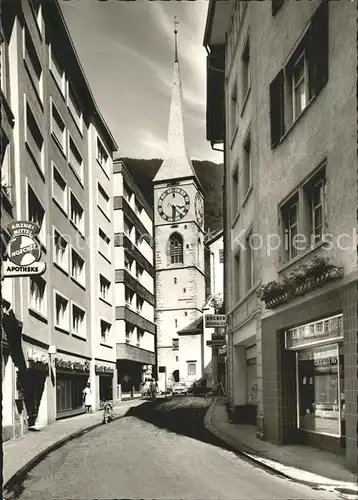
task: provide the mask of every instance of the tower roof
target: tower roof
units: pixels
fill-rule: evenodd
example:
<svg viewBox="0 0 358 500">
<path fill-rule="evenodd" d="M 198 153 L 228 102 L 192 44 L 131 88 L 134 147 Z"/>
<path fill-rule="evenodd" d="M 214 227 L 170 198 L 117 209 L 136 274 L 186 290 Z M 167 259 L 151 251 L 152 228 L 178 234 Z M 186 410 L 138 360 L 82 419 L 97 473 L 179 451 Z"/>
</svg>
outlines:
<svg viewBox="0 0 358 500">
<path fill-rule="evenodd" d="M 184 130 L 183 107 L 183 97 L 180 73 L 180 69 L 177 46 L 177 32 L 176 28 L 177 20 L 174 21 L 175 27 L 174 33 L 175 35 L 175 46 L 174 69 L 169 119 L 167 147 L 167 154 L 153 180 L 153 182 L 159 182 L 183 178 L 195 178 L 200 187 L 200 184 L 189 156 L 188 155 L 185 142 Z"/>
</svg>

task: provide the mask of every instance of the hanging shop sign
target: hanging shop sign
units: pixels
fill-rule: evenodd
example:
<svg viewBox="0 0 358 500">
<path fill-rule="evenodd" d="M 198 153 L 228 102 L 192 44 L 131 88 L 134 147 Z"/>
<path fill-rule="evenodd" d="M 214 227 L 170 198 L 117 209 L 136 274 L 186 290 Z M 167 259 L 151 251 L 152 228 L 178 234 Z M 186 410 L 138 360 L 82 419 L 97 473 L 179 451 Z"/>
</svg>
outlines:
<svg viewBox="0 0 358 500">
<path fill-rule="evenodd" d="M 7 246 L 7 252 L 8 260 L 4 262 L 3 275 L 4 278 L 10 278 L 37 275 L 43 274 L 46 269 L 46 263 L 40 261 L 42 251 L 40 243 L 37 238 L 40 228 L 38 224 L 27 221 L 19 221 L 8 224 L 8 229 L 11 234 L 10 240 Z"/>
<path fill-rule="evenodd" d="M 225 327 L 226 325 L 226 315 L 214 314 L 212 315 L 209 314 L 205 315 L 205 327 L 208 328 L 216 328 Z"/>
<path fill-rule="evenodd" d="M 285 348 L 293 350 L 308 347 L 325 343 L 328 341 L 334 341 L 343 340 L 343 315 L 339 314 L 319 321 L 314 322 L 291 329 L 285 332 Z"/>
<path fill-rule="evenodd" d="M 90 363 L 86 360 L 84 363 L 68 361 L 58 358 L 55 359 L 55 364 L 56 368 L 70 370 L 70 371 L 85 372 L 89 372 L 90 367 Z"/>
<path fill-rule="evenodd" d="M 114 369 L 109 367 L 97 365 L 95 365 L 95 373 L 98 374 L 112 374 L 114 373 Z"/>
</svg>

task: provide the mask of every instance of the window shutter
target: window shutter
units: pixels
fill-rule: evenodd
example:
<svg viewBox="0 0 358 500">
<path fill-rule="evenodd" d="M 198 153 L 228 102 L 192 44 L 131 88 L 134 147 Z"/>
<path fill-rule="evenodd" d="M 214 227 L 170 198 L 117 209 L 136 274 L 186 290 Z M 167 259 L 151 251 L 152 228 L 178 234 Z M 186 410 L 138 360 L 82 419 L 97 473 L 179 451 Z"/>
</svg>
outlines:
<svg viewBox="0 0 358 500">
<path fill-rule="evenodd" d="M 329 74 L 329 29 L 328 12 L 329 6 L 328 1 L 324 0 L 315 12 L 312 18 L 311 25 L 311 31 L 309 51 L 310 81 L 310 89 L 311 97 L 318 95 L 327 83 Z"/>
<path fill-rule="evenodd" d="M 207 140 L 214 142 L 220 142 L 224 140 L 225 134 L 225 49 L 224 45 L 220 45 L 212 47 L 212 51 L 207 57 L 207 103 L 206 112 Z"/>
<path fill-rule="evenodd" d="M 270 93 L 270 113 L 271 135 L 271 147 L 274 148 L 278 143 L 284 133 L 284 73 L 282 69 L 280 71 L 271 83 L 269 91 Z"/>
</svg>

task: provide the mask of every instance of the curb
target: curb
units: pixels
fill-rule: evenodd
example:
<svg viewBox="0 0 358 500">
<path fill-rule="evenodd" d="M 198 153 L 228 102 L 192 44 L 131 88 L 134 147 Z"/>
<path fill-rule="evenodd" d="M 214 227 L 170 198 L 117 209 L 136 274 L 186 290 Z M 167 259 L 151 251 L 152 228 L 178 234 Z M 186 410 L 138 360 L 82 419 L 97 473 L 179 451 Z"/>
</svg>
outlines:
<svg viewBox="0 0 358 500">
<path fill-rule="evenodd" d="M 325 477 L 326 484 L 322 485 L 322 483 L 300 479 L 294 476 L 284 472 L 275 467 L 264 462 L 265 459 L 256 451 L 240 443 L 233 437 L 219 430 L 212 421 L 212 415 L 218 402 L 217 400 L 214 400 L 210 406 L 204 418 L 204 425 L 208 431 L 229 445 L 234 452 L 238 453 L 256 465 L 269 472 L 289 480 L 311 487 L 332 487 L 338 489 L 344 487 L 351 489 L 353 484 Z M 280 466 L 284 465 L 279 462 L 270 459 L 270 462 L 273 462 Z"/>
<path fill-rule="evenodd" d="M 3 492 L 10 493 L 14 488 L 16 484 L 23 481 L 25 475 L 31 470 L 47 456 L 52 452 L 60 448 L 65 444 L 70 441 L 77 438 L 94 429 L 103 425 L 107 425 L 109 424 L 104 424 L 102 420 L 101 421 L 84 428 L 77 430 L 72 433 L 67 435 L 59 440 L 51 444 L 32 458 L 22 467 L 5 482 L 3 486 Z M 124 417 L 126 413 L 122 414 L 114 415 L 112 422 L 119 419 Z"/>
</svg>

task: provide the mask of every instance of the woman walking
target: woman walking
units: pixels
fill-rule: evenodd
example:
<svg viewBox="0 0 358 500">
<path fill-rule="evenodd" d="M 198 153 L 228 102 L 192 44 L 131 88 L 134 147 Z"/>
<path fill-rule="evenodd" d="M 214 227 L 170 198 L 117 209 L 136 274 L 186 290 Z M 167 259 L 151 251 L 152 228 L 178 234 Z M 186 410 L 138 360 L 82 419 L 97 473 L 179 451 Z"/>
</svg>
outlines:
<svg viewBox="0 0 358 500">
<path fill-rule="evenodd" d="M 86 413 L 90 413 L 92 405 L 92 395 L 90 387 L 90 383 L 88 383 L 87 382 L 86 387 L 83 391 L 83 398 L 84 404 L 86 411 Z"/>
</svg>

